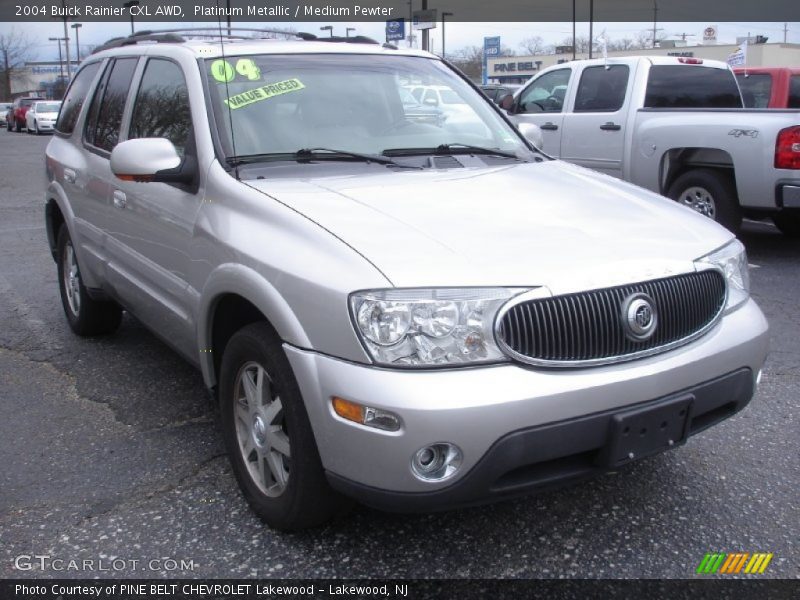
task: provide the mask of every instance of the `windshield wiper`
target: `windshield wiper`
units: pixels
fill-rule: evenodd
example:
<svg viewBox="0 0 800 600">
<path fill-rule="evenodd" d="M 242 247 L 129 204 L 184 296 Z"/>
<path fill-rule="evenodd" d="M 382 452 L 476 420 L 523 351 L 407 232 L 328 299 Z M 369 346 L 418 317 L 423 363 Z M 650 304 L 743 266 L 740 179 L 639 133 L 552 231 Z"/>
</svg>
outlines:
<svg viewBox="0 0 800 600">
<path fill-rule="evenodd" d="M 416 166 L 400 164 L 390 158 L 384 156 L 353 152 L 345 150 L 333 149 L 317 147 L 300 149 L 293 153 L 270 153 L 232 156 L 227 159 L 227 163 L 231 166 L 279 160 L 310 160 L 314 159 L 333 160 L 356 159 L 366 162 L 371 162 L 403 168 L 422 168 Z"/>
<path fill-rule="evenodd" d="M 386 156 L 397 156 L 427 154 L 439 155 L 458 154 L 479 154 L 500 156 L 518 160 L 522 160 L 514 153 L 497 149 L 484 147 L 461 143 L 444 143 L 432 148 L 397 148 L 384 150 L 382 154 Z"/>
</svg>

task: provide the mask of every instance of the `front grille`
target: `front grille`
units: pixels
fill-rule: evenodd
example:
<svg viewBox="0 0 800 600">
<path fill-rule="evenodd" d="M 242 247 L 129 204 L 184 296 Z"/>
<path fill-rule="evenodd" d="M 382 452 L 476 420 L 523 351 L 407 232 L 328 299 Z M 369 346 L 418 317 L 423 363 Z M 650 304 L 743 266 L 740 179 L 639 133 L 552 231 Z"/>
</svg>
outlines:
<svg viewBox="0 0 800 600">
<path fill-rule="evenodd" d="M 500 344 L 509 355 L 523 362 L 540 365 L 563 366 L 610 363 L 656 353 L 689 341 L 703 332 L 716 320 L 723 308 L 726 296 L 725 279 L 719 271 L 709 270 L 651 281 L 548 298 L 532 299 L 512 305 L 500 318 L 497 331 Z M 645 294 L 653 300 L 658 321 L 652 336 L 642 342 L 631 339 L 624 323 L 623 304 L 633 294 Z"/>
</svg>

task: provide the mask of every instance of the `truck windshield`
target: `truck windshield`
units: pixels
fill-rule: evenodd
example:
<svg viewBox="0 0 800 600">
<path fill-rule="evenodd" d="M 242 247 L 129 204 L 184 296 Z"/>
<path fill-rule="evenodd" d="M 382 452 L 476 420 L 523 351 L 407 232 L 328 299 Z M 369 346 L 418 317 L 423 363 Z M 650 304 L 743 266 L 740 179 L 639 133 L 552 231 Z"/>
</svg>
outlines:
<svg viewBox="0 0 800 600">
<path fill-rule="evenodd" d="M 235 157 L 285 157 L 303 149 L 323 148 L 380 156 L 386 149 L 435 148 L 461 145 L 481 147 L 525 158 L 531 153 L 516 131 L 502 119 L 487 100 L 447 67 L 438 61 L 422 57 L 343 54 L 262 55 L 232 56 L 204 61 L 218 131 L 228 159 Z M 410 102 L 416 89 L 422 89 L 421 102 Z"/>
<path fill-rule="evenodd" d="M 688 65 L 656 65 L 650 68 L 644 107 L 649 108 L 743 108 L 743 103 L 734 75 L 730 70 L 717 68 Z"/>
</svg>

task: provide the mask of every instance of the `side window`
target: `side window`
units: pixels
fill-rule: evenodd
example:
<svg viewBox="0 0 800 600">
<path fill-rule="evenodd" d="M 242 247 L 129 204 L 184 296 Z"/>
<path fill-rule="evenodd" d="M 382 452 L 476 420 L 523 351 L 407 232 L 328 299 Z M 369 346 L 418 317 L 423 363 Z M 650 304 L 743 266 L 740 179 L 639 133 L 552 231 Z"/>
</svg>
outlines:
<svg viewBox="0 0 800 600">
<path fill-rule="evenodd" d="M 89 88 L 100 66 L 101 62 L 95 62 L 85 66 L 78 72 L 69 88 L 63 101 L 55 129 L 61 133 L 70 135 L 73 131 L 85 100 L 88 94 Z"/>
<path fill-rule="evenodd" d="M 523 113 L 550 112 L 562 112 L 567 88 L 571 73 L 571 69 L 566 68 L 550 72 L 539 77 L 521 94 L 518 112 Z"/>
<path fill-rule="evenodd" d="M 574 112 L 616 112 L 622 107 L 625 99 L 629 75 L 629 69 L 627 65 L 612 65 L 608 66 L 587 67 L 582 73 L 576 96 Z"/>
<path fill-rule="evenodd" d="M 737 74 L 736 76 L 741 92 L 745 107 L 748 108 L 768 108 L 772 90 L 772 75 L 765 73 L 759 73 L 757 74 Z"/>
<path fill-rule="evenodd" d="M 800 75 L 792 75 L 790 81 L 789 97 L 788 100 L 787 108 L 800 108 Z"/>
<path fill-rule="evenodd" d="M 91 104 L 85 134 L 86 142 L 100 149 L 111 151 L 118 142 L 124 107 L 138 59 L 134 58 L 116 59 L 113 64 L 108 67 L 104 76 L 97 88 Z"/>
<path fill-rule="evenodd" d="M 438 106 L 438 97 L 435 92 L 435 91 L 431 89 L 427 89 L 424 94 L 422 101 L 422 103 L 426 103 L 429 100 L 433 99 Z"/>
<path fill-rule="evenodd" d="M 147 64 L 135 100 L 128 139 L 150 137 L 161 137 L 169 139 L 175 146 L 181 156 L 183 157 L 191 129 L 191 118 L 187 87 L 183 72 L 177 64 L 163 59 L 150 59 Z"/>
</svg>

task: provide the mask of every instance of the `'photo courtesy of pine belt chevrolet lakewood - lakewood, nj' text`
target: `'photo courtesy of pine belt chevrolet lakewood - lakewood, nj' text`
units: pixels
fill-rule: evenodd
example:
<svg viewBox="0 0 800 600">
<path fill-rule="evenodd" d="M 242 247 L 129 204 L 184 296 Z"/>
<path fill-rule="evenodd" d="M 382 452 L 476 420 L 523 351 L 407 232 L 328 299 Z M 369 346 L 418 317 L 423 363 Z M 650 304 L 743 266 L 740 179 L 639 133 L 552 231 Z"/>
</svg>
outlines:
<svg viewBox="0 0 800 600">
<path fill-rule="evenodd" d="M 538 0 L 543 22 L 515 20 L 505 0 L 489 18 L 450 0 L 351 4 L 131 0 L 117 3 L 57 1 L 0 8 L 0 247 L 0 400 L 7 416 L 0 425 L 0 451 L 5 455 L 0 520 L 6 551 L 0 570 L 15 598 L 86 597 L 277 597 L 281 595 L 470 597 L 484 579 L 523 597 L 532 581 L 550 579 L 677 579 L 675 598 L 699 581 L 798 579 L 798 312 L 800 236 L 800 27 L 782 0 L 766 0 L 782 21 L 758 22 L 738 3 L 725 14 L 710 0 L 688 21 L 685 0 L 664 8 L 629 0 L 591 8 Z M 35 591 L 31 578 L 83 579 L 88 591 Z M 284 578 L 308 592 L 274 591 Z M 125 579 L 125 590 L 88 580 Z"/>
</svg>

